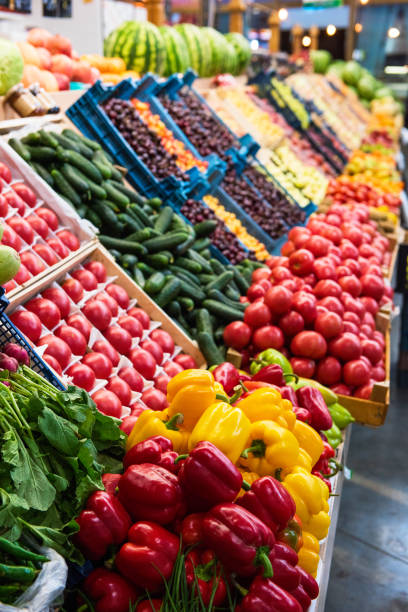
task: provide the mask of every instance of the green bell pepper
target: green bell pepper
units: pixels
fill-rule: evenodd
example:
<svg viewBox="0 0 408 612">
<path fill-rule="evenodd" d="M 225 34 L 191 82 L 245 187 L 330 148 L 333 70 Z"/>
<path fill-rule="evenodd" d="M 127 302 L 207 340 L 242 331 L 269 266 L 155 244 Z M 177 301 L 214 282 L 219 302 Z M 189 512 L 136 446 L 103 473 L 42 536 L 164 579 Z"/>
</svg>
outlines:
<svg viewBox="0 0 408 612">
<path fill-rule="evenodd" d="M 344 429 L 351 423 L 355 421 L 354 417 L 351 414 L 348 410 L 339 403 L 336 402 L 328 406 L 328 409 L 332 417 L 333 421 L 340 429 Z"/>
<path fill-rule="evenodd" d="M 290 381 L 286 383 L 293 387 L 295 391 L 300 388 L 305 386 L 314 387 L 320 391 L 327 406 L 328 406 L 337 402 L 337 395 L 330 389 L 324 386 L 317 381 L 303 378 L 299 378 L 298 380 Z"/>
<path fill-rule="evenodd" d="M 342 441 L 342 435 L 340 430 L 338 426 L 334 423 L 333 423 L 332 427 L 328 430 L 322 432 L 326 437 L 328 442 L 333 449 L 337 448 Z"/>
<path fill-rule="evenodd" d="M 253 360 L 250 366 L 250 370 L 251 374 L 255 374 L 261 370 L 264 367 L 271 364 L 275 364 L 279 365 L 282 369 L 284 374 L 293 374 L 293 370 L 291 365 L 289 361 L 283 354 L 278 351 L 274 349 L 268 349 L 258 354 L 255 360 Z"/>
</svg>

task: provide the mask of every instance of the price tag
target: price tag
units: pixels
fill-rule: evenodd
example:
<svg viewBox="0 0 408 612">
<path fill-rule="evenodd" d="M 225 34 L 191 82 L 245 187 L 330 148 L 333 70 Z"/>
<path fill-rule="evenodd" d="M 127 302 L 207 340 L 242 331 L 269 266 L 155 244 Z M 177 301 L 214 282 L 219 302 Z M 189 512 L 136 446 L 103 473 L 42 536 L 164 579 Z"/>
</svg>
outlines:
<svg viewBox="0 0 408 612">
<path fill-rule="evenodd" d="M 347 480 L 351 480 L 352 478 L 352 470 L 347 467 L 348 466 L 343 466 L 343 468 L 344 478 Z"/>
</svg>

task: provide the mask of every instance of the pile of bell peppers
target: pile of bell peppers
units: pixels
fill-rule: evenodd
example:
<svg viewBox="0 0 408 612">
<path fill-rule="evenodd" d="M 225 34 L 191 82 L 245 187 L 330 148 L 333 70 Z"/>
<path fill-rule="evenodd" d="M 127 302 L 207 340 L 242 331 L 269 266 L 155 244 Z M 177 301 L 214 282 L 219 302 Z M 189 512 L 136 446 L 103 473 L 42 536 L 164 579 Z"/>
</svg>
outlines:
<svg viewBox="0 0 408 612">
<path fill-rule="evenodd" d="M 315 578 L 319 561 L 320 540 L 326 537 L 330 522 L 329 511 L 330 477 L 338 471 L 330 426 L 339 414 L 344 421 L 350 419 L 339 404 L 332 415 L 326 404 L 325 389 L 310 385 L 285 371 L 285 362 L 277 363 L 279 354 L 258 356 L 258 362 L 273 357 L 276 363 L 257 363 L 257 371 L 251 376 L 225 362 L 212 371 L 186 369 L 170 380 L 167 391 L 168 407 L 163 411 L 144 410 L 137 420 L 127 440 L 123 474 L 104 474 L 105 490 L 94 493 L 77 519 L 80 528 L 74 542 L 87 558 L 100 565 L 109 557 L 114 566 L 105 582 L 101 578 L 102 566 L 98 568 L 85 580 L 83 592 L 96 603 L 96 612 L 129 610 L 129 602 L 138 603 L 137 612 L 167 609 L 165 600 L 169 582 L 182 554 L 186 583 L 192 594 L 212 610 L 219 607 L 244 612 L 259 610 L 306 611 L 319 592 Z M 227 594 L 230 590 L 235 593 L 235 607 L 228 607 Z M 106 582 L 107 589 L 95 586 Z"/>
</svg>

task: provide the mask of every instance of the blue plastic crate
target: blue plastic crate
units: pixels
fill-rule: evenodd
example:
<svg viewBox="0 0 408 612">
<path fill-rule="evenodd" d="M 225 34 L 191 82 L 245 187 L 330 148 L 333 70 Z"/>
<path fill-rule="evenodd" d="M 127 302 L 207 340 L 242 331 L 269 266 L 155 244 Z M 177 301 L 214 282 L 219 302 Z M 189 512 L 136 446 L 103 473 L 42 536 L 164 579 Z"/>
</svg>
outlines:
<svg viewBox="0 0 408 612">
<path fill-rule="evenodd" d="M 39 356 L 27 341 L 20 331 L 16 328 L 5 313 L 2 313 L 0 317 L 0 347 L 4 345 L 7 342 L 14 342 L 20 345 L 28 352 L 30 359 L 30 364 L 33 370 L 40 374 L 58 389 L 66 389 L 53 373 L 49 367 Z"/>
<path fill-rule="evenodd" d="M 3 287 L 0 287 L 0 314 L 3 313 L 9 304 L 9 302 L 5 295 L 5 291 Z"/>
</svg>

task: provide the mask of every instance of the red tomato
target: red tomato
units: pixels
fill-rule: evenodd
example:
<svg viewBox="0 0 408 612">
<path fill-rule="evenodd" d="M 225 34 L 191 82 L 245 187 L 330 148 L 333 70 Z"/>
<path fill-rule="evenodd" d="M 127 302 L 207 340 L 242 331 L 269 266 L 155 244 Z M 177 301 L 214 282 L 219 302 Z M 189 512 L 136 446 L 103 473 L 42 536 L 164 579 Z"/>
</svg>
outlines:
<svg viewBox="0 0 408 612">
<path fill-rule="evenodd" d="M 91 349 L 95 352 L 101 353 L 107 356 L 112 363 L 115 368 L 118 365 L 120 358 L 119 354 L 115 348 L 113 347 L 111 343 L 106 340 L 97 340 Z"/>
<path fill-rule="evenodd" d="M 346 260 L 350 259 L 355 260 L 357 260 L 359 253 L 358 249 L 357 248 L 351 241 L 343 239 L 340 244 L 340 250 L 342 259 Z"/>
<path fill-rule="evenodd" d="M 322 228 L 321 233 L 321 235 L 325 238 L 327 239 L 335 245 L 339 245 L 343 237 L 343 235 L 340 229 L 341 228 L 336 227 L 332 225 L 326 225 Z"/>
<path fill-rule="evenodd" d="M 20 259 L 21 261 L 33 276 L 38 275 L 46 269 L 45 265 L 37 255 L 29 251 L 25 251 L 20 254 Z"/>
<path fill-rule="evenodd" d="M 384 351 L 385 348 L 385 342 L 383 334 L 380 331 L 376 330 L 373 333 L 373 339 L 375 339 L 382 347 Z"/>
<path fill-rule="evenodd" d="M 330 387 L 336 394 L 341 395 L 350 396 L 351 394 L 351 389 L 346 385 L 342 383 L 338 383 Z"/>
<path fill-rule="evenodd" d="M 89 271 L 84 269 L 79 269 L 72 272 L 71 276 L 80 282 L 83 287 L 86 291 L 91 291 L 97 289 L 97 280 L 95 276 Z"/>
<path fill-rule="evenodd" d="M 77 313 L 70 316 L 67 320 L 67 324 L 72 327 L 78 330 L 85 338 L 88 343 L 90 335 L 92 329 L 92 325 L 90 323 L 83 315 Z"/>
<path fill-rule="evenodd" d="M 117 325 L 115 325 L 108 328 L 105 332 L 105 337 L 120 354 L 126 355 L 130 352 L 132 344 L 132 336 L 124 329 Z"/>
<path fill-rule="evenodd" d="M 293 295 L 292 304 L 293 309 L 297 311 L 302 317 L 306 324 L 310 324 L 315 320 L 317 313 L 316 307 L 317 305 L 317 301 L 315 297 L 311 294 L 304 291 L 298 291 Z"/>
<path fill-rule="evenodd" d="M 279 282 L 279 286 L 285 287 L 287 289 L 292 293 L 296 292 L 299 289 L 298 284 L 294 278 L 289 278 L 291 279 L 285 279 Z M 299 280 L 301 279 L 296 279 Z"/>
<path fill-rule="evenodd" d="M 249 288 L 247 292 L 247 297 L 250 302 L 254 302 L 256 299 L 261 298 L 266 294 L 266 290 L 265 287 L 258 282 L 259 283 L 253 283 Z"/>
<path fill-rule="evenodd" d="M 362 347 L 359 338 L 354 333 L 345 332 L 330 342 L 329 349 L 330 354 L 345 362 L 358 359 L 362 354 Z"/>
<path fill-rule="evenodd" d="M 304 248 L 308 250 L 316 257 L 321 257 L 326 256 L 328 252 L 330 247 L 330 241 L 322 236 L 316 235 L 312 235 L 304 245 Z"/>
<path fill-rule="evenodd" d="M 158 343 L 161 347 L 165 353 L 172 354 L 174 350 L 175 346 L 173 339 L 169 333 L 161 329 L 154 329 L 150 335 L 150 339 Z M 195 365 L 191 367 L 196 367 Z"/>
<path fill-rule="evenodd" d="M 159 390 L 154 388 L 150 388 L 143 393 L 141 399 L 151 410 L 160 411 L 164 410 L 168 405 L 166 395 Z"/>
<path fill-rule="evenodd" d="M 141 324 L 137 319 L 133 317 L 128 315 L 123 316 L 119 317 L 118 322 L 119 326 L 126 330 L 130 334 L 132 338 L 141 338 L 143 334 L 143 328 Z"/>
<path fill-rule="evenodd" d="M 69 314 L 71 306 L 70 301 L 67 295 L 61 288 L 57 287 L 51 287 L 42 292 L 42 297 L 55 303 L 60 311 L 61 318 L 65 319 Z"/>
<path fill-rule="evenodd" d="M 119 370 L 118 376 L 124 380 L 128 384 L 132 391 L 138 392 L 142 392 L 144 384 L 143 378 L 140 373 L 136 371 L 133 367 L 126 367 Z"/>
<path fill-rule="evenodd" d="M 116 418 L 120 419 L 122 412 L 122 407 L 121 403 L 119 399 L 115 394 L 110 391 L 102 389 L 94 393 L 91 397 L 94 401 L 96 405 L 98 410 L 104 414 Z"/>
<path fill-rule="evenodd" d="M 134 367 L 145 379 L 149 380 L 153 380 L 155 374 L 156 368 L 156 362 L 152 355 L 148 352 L 142 349 L 136 348 L 131 351 L 130 355 L 130 359 Z"/>
<path fill-rule="evenodd" d="M 150 318 L 148 314 L 142 309 L 138 307 L 132 307 L 128 312 L 127 314 L 139 320 L 139 321 L 144 329 L 149 329 L 150 327 Z"/>
<path fill-rule="evenodd" d="M 53 231 L 57 230 L 59 223 L 57 215 L 49 209 L 45 207 L 41 207 L 36 209 L 35 213 L 43 220 L 47 223 L 48 227 Z"/>
<path fill-rule="evenodd" d="M 95 327 L 101 331 L 107 330 L 111 322 L 112 317 L 111 312 L 106 304 L 100 300 L 92 299 L 83 306 L 82 311 L 86 317 Z"/>
<path fill-rule="evenodd" d="M 336 297 L 340 297 L 342 293 L 342 289 L 340 285 L 336 281 L 329 279 L 325 279 L 318 282 L 314 288 L 314 293 L 318 298 L 322 298 L 330 296 Z"/>
<path fill-rule="evenodd" d="M 327 349 L 327 344 L 325 338 L 319 332 L 305 330 L 296 335 L 291 342 L 290 349 L 294 355 L 316 360 L 325 356 Z"/>
<path fill-rule="evenodd" d="M 295 226 L 290 229 L 290 230 L 288 234 L 288 239 L 296 243 L 296 239 L 300 236 L 307 236 L 308 239 L 311 235 L 311 231 L 309 229 L 302 226 Z"/>
<path fill-rule="evenodd" d="M 349 293 L 354 297 L 358 297 L 361 292 L 361 284 L 358 278 L 353 275 L 348 276 L 344 276 L 339 279 L 339 284 L 343 290 Z"/>
<path fill-rule="evenodd" d="M 15 326 L 30 340 L 34 343 L 38 341 L 41 335 L 42 328 L 41 321 L 37 314 L 33 312 L 25 310 L 19 310 L 10 315 L 10 319 Z"/>
<path fill-rule="evenodd" d="M 362 241 L 362 235 L 361 228 L 351 223 L 344 223 L 341 227 L 343 234 L 344 238 L 349 240 L 357 247 L 361 245 Z"/>
<path fill-rule="evenodd" d="M 376 365 L 383 357 L 383 348 L 379 343 L 374 340 L 368 339 L 367 340 L 363 339 L 361 343 L 363 355 L 368 358 L 372 365 Z"/>
<path fill-rule="evenodd" d="M 289 267 L 292 272 L 293 273 L 299 276 L 305 276 L 309 274 L 313 271 L 314 256 L 311 252 L 306 249 L 302 248 L 292 253 L 289 259 Z"/>
<path fill-rule="evenodd" d="M 279 327 L 271 325 L 266 325 L 256 329 L 253 335 L 252 341 L 255 346 L 259 351 L 264 350 L 268 348 L 273 348 L 279 350 L 283 347 L 284 343 L 284 337 L 282 332 Z"/>
<path fill-rule="evenodd" d="M 370 379 L 367 383 L 355 389 L 354 393 L 353 391 L 353 396 L 358 398 L 365 399 L 370 399 L 371 394 L 374 384 Z"/>
<path fill-rule="evenodd" d="M 74 251 L 80 248 L 80 243 L 77 237 L 72 234 L 69 230 L 60 230 L 60 231 L 56 233 L 56 235 L 61 241 L 70 251 Z"/>
<path fill-rule="evenodd" d="M 364 385 L 369 382 L 370 376 L 370 366 L 368 366 L 366 362 L 361 359 L 356 359 L 347 362 L 343 368 L 343 379 L 345 383 L 349 386 L 360 386 Z"/>
<path fill-rule="evenodd" d="M 20 264 L 20 267 L 16 275 L 15 275 L 13 280 L 19 285 L 21 285 L 27 281 L 31 278 L 31 275 L 27 269 L 23 264 Z"/>
<path fill-rule="evenodd" d="M 282 256 L 289 256 L 294 252 L 296 248 L 294 243 L 293 242 L 289 240 L 289 241 L 283 244 L 280 251 Z"/>
<path fill-rule="evenodd" d="M 8 166 L 2 162 L 0 162 L 0 179 L 3 179 L 6 183 L 10 183 L 12 179 L 12 175 L 10 170 Z"/>
<path fill-rule="evenodd" d="M 83 295 L 83 288 L 81 284 L 75 279 L 69 278 L 62 284 L 62 288 L 68 295 L 74 303 L 78 303 L 82 299 Z"/>
<path fill-rule="evenodd" d="M 351 273 L 357 276 L 359 276 L 360 272 L 360 266 L 359 262 L 353 259 L 347 259 L 342 263 L 349 268 Z"/>
<path fill-rule="evenodd" d="M 305 378 L 310 378 L 314 375 L 315 367 L 315 362 L 313 359 L 309 359 L 300 357 L 293 357 L 289 359 L 294 373 L 299 376 Z"/>
<path fill-rule="evenodd" d="M 318 304 L 324 307 L 329 311 L 337 313 L 338 315 L 342 317 L 344 313 L 344 308 L 340 300 L 337 298 L 333 296 L 329 296 L 319 300 Z"/>
<path fill-rule="evenodd" d="M 37 200 L 35 193 L 28 186 L 21 182 L 12 184 L 12 189 L 16 192 L 21 199 L 31 207 L 35 207 Z"/>
<path fill-rule="evenodd" d="M 265 302 L 273 314 L 276 314 L 280 315 L 289 311 L 292 303 L 293 293 L 284 287 L 279 285 L 277 285 L 268 290 L 265 296 Z"/>
<path fill-rule="evenodd" d="M 61 366 L 57 360 L 51 355 L 45 353 L 42 357 L 43 361 L 45 361 L 57 374 L 61 376 L 62 374 L 62 370 Z"/>
<path fill-rule="evenodd" d="M 132 392 L 130 387 L 126 381 L 122 378 L 118 376 L 114 376 L 109 379 L 106 389 L 114 393 L 120 400 L 123 406 L 129 406 L 131 402 Z"/>
<path fill-rule="evenodd" d="M 313 271 L 317 279 L 322 280 L 327 279 L 331 279 L 336 280 L 337 276 L 336 271 L 334 265 L 328 257 L 323 257 L 315 260 L 313 267 Z"/>
<path fill-rule="evenodd" d="M 167 391 L 167 387 L 168 383 L 171 379 L 165 372 L 154 379 L 155 387 L 155 388 L 159 390 L 166 395 Z"/>
<path fill-rule="evenodd" d="M 304 329 L 304 320 L 300 313 L 293 310 L 286 314 L 279 319 L 278 326 L 286 336 L 292 337 Z"/>
<path fill-rule="evenodd" d="M 147 339 L 140 343 L 140 347 L 144 350 L 148 351 L 154 358 L 157 364 L 157 365 L 161 365 L 163 361 L 164 356 L 162 347 L 156 342 L 149 339 Z"/>
<path fill-rule="evenodd" d="M 0 217 L 6 217 L 8 212 L 8 204 L 6 198 L 2 195 L 0 193 Z M 1 184 L 0 187 L 1 189 Z M 1 161 L 0 163 L 1 165 Z"/>
<path fill-rule="evenodd" d="M 111 312 L 112 316 L 115 317 L 118 315 L 118 303 L 108 294 L 104 292 L 100 292 L 102 293 L 98 293 L 95 297 L 96 300 L 100 300 L 106 304 Z"/>
<path fill-rule="evenodd" d="M 163 367 L 164 372 L 171 378 L 172 378 L 182 371 L 184 369 L 181 364 L 180 364 L 175 361 L 168 361 Z"/>
<path fill-rule="evenodd" d="M 381 365 L 375 365 L 371 370 L 371 378 L 375 381 L 384 381 L 386 376 L 385 370 L 383 366 Z"/>
<path fill-rule="evenodd" d="M 45 299 L 41 297 L 37 297 L 28 301 L 25 305 L 25 308 L 30 311 L 37 315 L 45 327 L 46 327 L 50 330 L 57 326 L 60 323 L 61 317 L 60 311 L 55 303 L 48 299 Z"/>
<path fill-rule="evenodd" d="M 356 299 L 345 293 L 344 292 L 341 298 L 343 302 L 345 309 L 349 311 L 355 312 L 359 317 L 361 321 L 365 313 L 365 309 L 363 305 L 357 297 Z"/>
<path fill-rule="evenodd" d="M 74 385 L 84 389 L 88 392 L 92 390 L 95 384 L 96 379 L 94 371 L 88 366 L 84 364 L 80 363 L 76 363 L 67 370 L 67 374 L 72 377 Z"/>
<path fill-rule="evenodd" d="M 13 216 L 7 220 L 7 224 L 28 244 L 32 244 L 34 237 L 34 233 L 32 228 L 30 224 L 24 219 L 19 216 Z"/>
<path fill-rule="evenodd" d="M 14 230 L 5 223 L 3 227 L 3 235 L 1 241 L 2 244 L 10 247 L 15 249 L 19 254 L 22 247 L 22 240 Z"/>
<path fill-rule="evenodd" d="M 25 219 L 30 225 L 33 231 L 39 235 L 44 239 L 48 236 L 49 228 L 45 221 L 39 217 L 35 214 L 31 214 Z"/>
<path fill-rule="evenodd" d="M 335 384 L 339 382 L 341 378 L 341 365 L 339 360 L 331 356 L 327 356 L 320 360 L 317 366 L 316 374 L 317 380 L 325 386 L 329 386 Z"/>
<path fill-rule="evenodd" d="M 279 282 L 284 280 L 293 278 L 292 272 L 286 267 L 280 266 L 278 266 L 273 268 L 271 273 L 271 277 L 275 282 Z"/>
<path fill-rule="evenodd" d="M 106 290 L 107 293 L 116 300 L 116 301 L 125 311 L 129 306 L 129 297 L 125 289 L 119 285 L 114 283 L 107 285 Z"/>
<path fill-rule="evenodd" d="M 368 296 L 373 298 L 378 302 L 380 301 L 384 293 L 384 283 L 383 279 L 373 274 L 365 274 L 360 278 L 362 290 L 361 292 L 363 296 Z"/>
<path fill-rule="evenodd" d="M 39 243 L 33 246 L 33 251 L 46 263 L 50 266 L 54 265 L 59 261 L 54 251 L 47 245 Z"/>
<path fill-rule="evenodd" d="M 67 248 L 61 241 L 56 238 L 48 238 L 46 241 L 49 247 L 54 250 L 61 259 L 62 259 L 66 258 L 69 254 L 69 250 Z"/>
<path fill-rule="evenodd" d="M 85 264 L 84 263 L 84 268 L 92 273 L 96 278 L 98 282 L 98 283 L 102 283 L 106 281 L 107 273 L 105 267 L 103 263 L 98 261 L 91 261 Z"/>
<path fill-rule="evenodd" d="M 177 363 L 179 365 L 184 369 L 193 369 L 198 368 L 198 365 L 194 358 L 189 355 L 187 355 L 183 353 L 179 353 L 175 358 L 174 356 L 173 362 Z"/>
<path fill-rule="evenodd" d="M 50 355 L 56 359 L 64 371 L 70 362 L 72 358 L 72 354 L 71 350 L 69 346 L 63 339 L 56 337 L 52 334 L 48 334 L 40 339 L 37 345 L 38 346 L 48 345 L 46 349 L 45 348 L 45 353 Z"/>
<path fill-rule="evenodd" d="M 5 293 L 9 293 L 10 292 L 18 286 L 14 280 L 10 280 L 4 284 L 3 287 Z"/>
<path fill-rule="evenodd" d="M 4 192 L 3 195 L 7 202 L 8 206 L 17 210 L 19 215 L 23 216 L 26 210 L 26 206 L 23 200 L 12 190 L 6 192 Z"/>
<path fill-rule="evenodd" d="M 341 317 L 337 314 L 333 312 L 327 311 L 328 312 L 319 313 L 316 318 L 314 324 L 314 329 L 321 334 L 327 339 L 332 338 L 338 335 L 342 332 L 343 328 L 343 323 Z"/>
<path fill-rule="evenodd" d="M 248 345 L 251 339 L 251 328 L 246 323 L 239 321 L 234 321 L 226 326 L 223 333 L 223 338 L 226 345 L 235 349 L 238 350 L 242 349 Z"/>
<path fill-rule="evenodd" d="M 268 306 L 262 301 L 258 301 L 251 304 L 246 308 L 244 315 L 244 322 L 248 325 L 253 329 L 259 327 L 266 325 L 271 322 L 272 317 L 271 312 Z"/>
<path fill-rule="evenodd" d="M 258 282 L 262 279 L 268 279 L 270 275 L 270 271 L 266 268 L 258 268 L 253 271 L 252 276 L 252 283 Z"/>
<path fill-rule="evenodd" d="M 62 325 L 53 333 L 59 338 L 60 338 L 66 342 L 74 355 L 84 356 L 87 347 L 87 343 L 85 337 L 76 329 L 67 325 Z"/>
<path fill-rule="evenodd" d="M 129 415 L 123 419 L 121 425 L 120 424 L 120 429 L 128 436 L 129 436 L 134 426 L 138 419 L 138 415 Z"/>
<path fill-rule="evenodd" d="M 112 369 L 112 363 L 107 356 L 101 353 L 97 352 L 89 352 L 83 357 L 82 362 L 93 370 L 95 374 L 97 379 L 107 379 L 111 375 Z"/>
<path fill-rule="evenodd" d="M 350 321 L 344 321 L 343 324 L 343 331 L 352 333 L 356 335 L 359 335 L 360 330 L 358 325 Z"/>
</svg>

